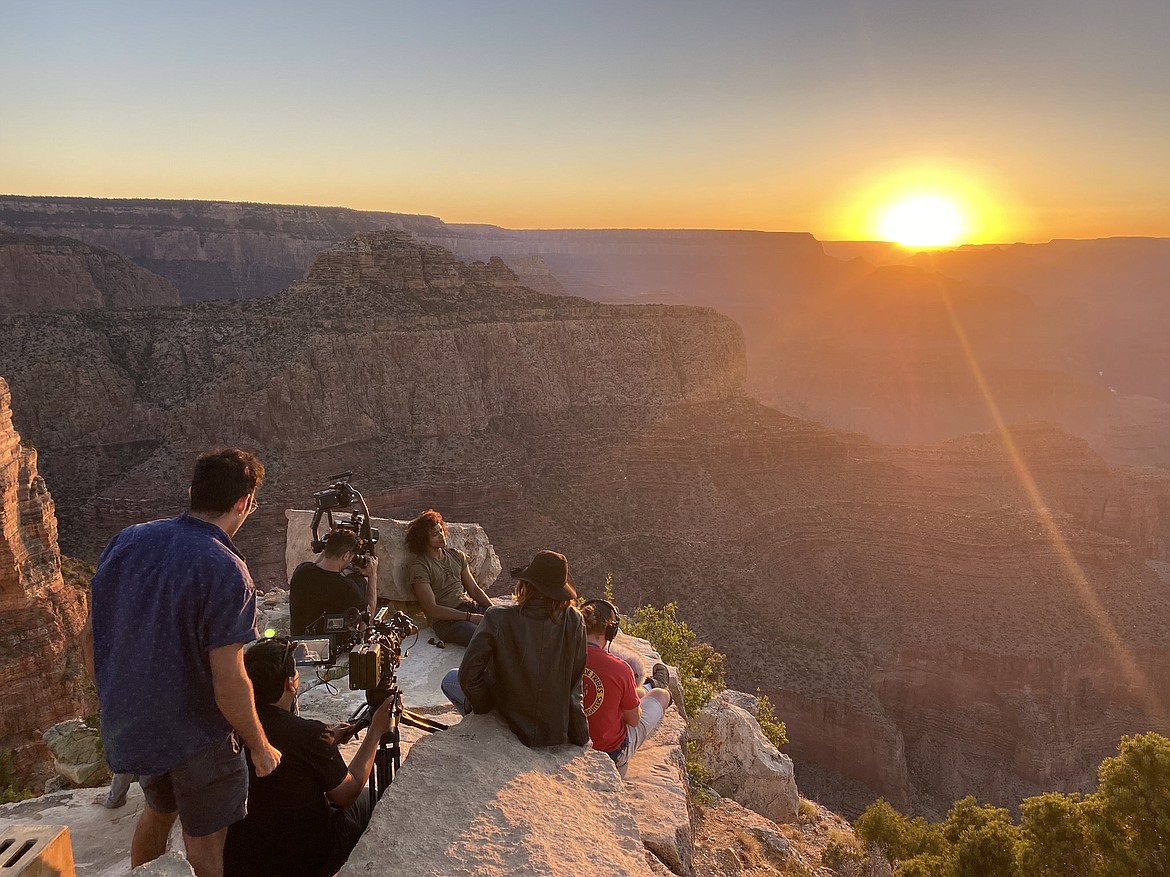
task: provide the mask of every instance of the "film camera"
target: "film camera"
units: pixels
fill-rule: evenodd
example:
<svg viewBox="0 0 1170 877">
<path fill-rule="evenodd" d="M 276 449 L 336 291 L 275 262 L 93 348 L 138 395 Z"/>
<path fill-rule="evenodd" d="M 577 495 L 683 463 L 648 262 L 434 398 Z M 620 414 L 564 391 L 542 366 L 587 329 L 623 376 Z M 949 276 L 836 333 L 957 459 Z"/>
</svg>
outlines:
<svg viewBox="0 0 1170 877">
<path fill-rule="evenodd" d="M 376 801 L 391 782 L 401 763 L 399 724 L 406 724 L 431 733 L 447 729 L 446 725 L 405 709 L 397 682 L 397 671 L 402 659 L 402 640 L 418 633 L 418 627 L 406 614 L 381 607 L 371 619 L 368 612 L 353 609 L 336 615 L 324 615 L 310 626 L 318 636 L 291 637 L 296 644 L 295 654 L 298 664 L 333 665 L 344 651 L 349 653 L 349 686 L 351 690 L 366 690 L 366 701 L 350 718 L 350 733 L 369 727 L 373 711 L 392 698 L 390 728 L 381 739 L 370 779 L 370 787 Z"/>
<path fill-rule="evenodd" d="M 371 695 L 391 689 L 395 685 L 397 668 L 402 656 L 401 649 L 404 638 L 418 632 L 418 628 L 408 616 L 401 612 L 391 613 L 389 607 L 381 607 L 371 620 L 367 611 L 350 608 L 343 613 L 326 613 L 307 626 L 305 635 L 290 638 L 297 643 L 296 657 L 299 664 L 333 666 L 344 653 L 349 654 L 350 686 L 351 690 L 367 690 L 368 700 L 380 703 L 381 699 Z"/>
<path fill-rule="evenodd" d="M 312 534 L 311 551 L 319 553 L 325 549 L 326 543 L 321 534 L 321 526 L 323 519 L 327 526 L 325 535 L 335 530 L 348 530 L 353 532 L 358 540 L 357 554 L 353 561 L 354 566 L 361 568 L 366 567 L 379 539 L 379 531 L 371 526 L 369 508 L 363 496 L 350 482 L 353 472 L 346 472 L 330 477 L 330 487 L 313 494 L 315 510 L 311 525 Z M 355 504 L 359 507 L 349 511 L 339 511 L 343 509 L 351 509 Z"/>
</svg>

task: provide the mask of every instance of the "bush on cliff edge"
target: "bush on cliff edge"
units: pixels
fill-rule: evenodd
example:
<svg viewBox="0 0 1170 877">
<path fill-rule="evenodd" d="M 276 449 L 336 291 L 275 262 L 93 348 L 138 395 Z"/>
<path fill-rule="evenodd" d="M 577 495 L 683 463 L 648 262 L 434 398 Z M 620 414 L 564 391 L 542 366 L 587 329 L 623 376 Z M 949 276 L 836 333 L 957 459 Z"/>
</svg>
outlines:
<svg viewBox="0 0 1170 877">
<path fill-rule="evenodd" d="M 1167 877 L 1170 867 L 1170 740 L 1154 732 L 1121 739 L 1118 755 L 1103 760 L 1098 772 L 1098 790 L 1090 795 L 1050 793 L 1023 800 L 1018 825 L 1003 808 L 978 805 L 972 796 L 956 802 L 942 825 L 929 825 L 920 819 L 908 820 L 882 799 L 869 807 L 856 822 L 856 832 L 865 844 L 879 848 L 896 867 L 895 877 L 1084 877 Z"/>
</svg>

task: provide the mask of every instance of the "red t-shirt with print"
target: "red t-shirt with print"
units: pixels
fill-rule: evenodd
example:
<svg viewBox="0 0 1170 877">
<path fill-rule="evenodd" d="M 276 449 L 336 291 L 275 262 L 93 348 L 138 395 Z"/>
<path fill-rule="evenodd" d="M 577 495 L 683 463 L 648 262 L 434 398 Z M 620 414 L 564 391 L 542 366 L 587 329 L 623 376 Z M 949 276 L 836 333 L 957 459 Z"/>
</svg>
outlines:
<svg viewBox="0 0 1170 877">
<path fill-rule="evenodd" d="M 603 752 L 613 752 L 622 745 L 626 737 L 626 725 L 621 711 L 632 709 L 639 705 L 634 676 L 629 664 L 600 647 L 590 643 L 587 650 L 586 668 L 583 677 L 582 705 L 587 718 L 593 747 Z"/>
</svg>

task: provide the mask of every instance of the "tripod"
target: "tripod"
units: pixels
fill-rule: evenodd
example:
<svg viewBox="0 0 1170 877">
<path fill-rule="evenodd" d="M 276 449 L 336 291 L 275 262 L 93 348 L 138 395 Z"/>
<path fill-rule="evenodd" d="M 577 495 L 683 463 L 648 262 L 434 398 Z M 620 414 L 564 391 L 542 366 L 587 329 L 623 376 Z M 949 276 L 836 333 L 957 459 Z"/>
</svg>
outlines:
<svg viewBox="0 0 1170 877">
<path fill-rule="evenodd" d="M 405 709 L 400 690 L 392 685 L 387 691 L 367 691 L 367 702 L 357 709 L 351 717 L 350 721 L 354 728 L 359 730 L 369 726 L 372 714 L 387 699 L 394 700 L 389 710 L 390 726 L 380 739 L 369 781 L 372 799 L 377 802 L 391 783 L 401 764 L 400 723 L 431 733 L 447 730 L 448 726 L 420 714 Z"/>
</svg>

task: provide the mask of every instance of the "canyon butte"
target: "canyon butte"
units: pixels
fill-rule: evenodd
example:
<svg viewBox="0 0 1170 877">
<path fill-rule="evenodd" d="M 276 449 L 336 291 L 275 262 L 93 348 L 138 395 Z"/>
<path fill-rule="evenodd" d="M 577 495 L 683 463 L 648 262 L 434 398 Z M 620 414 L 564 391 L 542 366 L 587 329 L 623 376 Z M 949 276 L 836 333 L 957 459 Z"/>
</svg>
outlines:
<svg viewBox="0 0 1170 877">
<path fill-rule="evenodd" d="M 469 262 L 500 256 L 529 288 L 553 294 L 568 293 L 599 301 L 677 303 L 714 307 L 742 325 L 747 343 L 747 388 L 755 398 L 782 411 L 896 444 L 933 443 L 1010 423 L 1050 422 L 1084 439 L 1110 463 L 1170 468 L 1170 240 L 1137 238 L 978 246 L 915 255 L 892 245 L 870 242 L 820 242 L 807 233 L 655 229 L 527 230 L 444 222 L 435 217 L 337 208 L 216 202 L 0 196 L 0 227 L 30 235 L 66 236 L 116 253 L 171 282 L 184 300 L 268 297 L 303 277 L 319 252 L 359 232 L 402 229 Z M 13 312 L 11 298 L 0 288 L 0 313 Z"/>
<path fill-rule="evenodd" d="M 1126 732 L 1167 729 L 1168 684 L 1156 672 L 1167 658 L 1167 589 L 1155 570 L 1166 559 L 1170 477 L 1162 470 L 1111 466 L 1084 440 L 1044 424 L 957 438 L 931 446 L 894 447 L 778 412 L 748 395 L 748 352 L 739 325 L 710 309 L 662 305 L 616 305 L 536 292 L 498 259 L 470 264 L 401 230 L 365 232 L 320 252 L 304 279 L 271 297 L 127 310 L 105 308 L 7 316 L 0 371 L 12 385 L 14 421 L 40 454 L 41 469 L 56 499 L 65 552 L 90 559 L 121 526 L 181 509 L 189 463 L 210 445 L 237 444 L 256 449 L 271 469 L 260 512 L 241 533 L 241 544 L 262 587 L 283 583 L 284 508 L 306 507 L 331 474 L 350 469 L 378 515 L 403 518 L 434 505 L 453 519 L 481 521 L 507 568 L 544 546 L 566 551 L 584 595 L 599 595 L 608 574 L 622 608 L 675 601 L 682 617 L 727 656 L 729 685 L 768 694 L 786 722 L 802 791 L 851 813 L 881 794 L 902 808 L 935 815 L 965 793 L 1005 805 L 1042 790 L 1090 789 L 1096 766 Z"/>
</svg>

